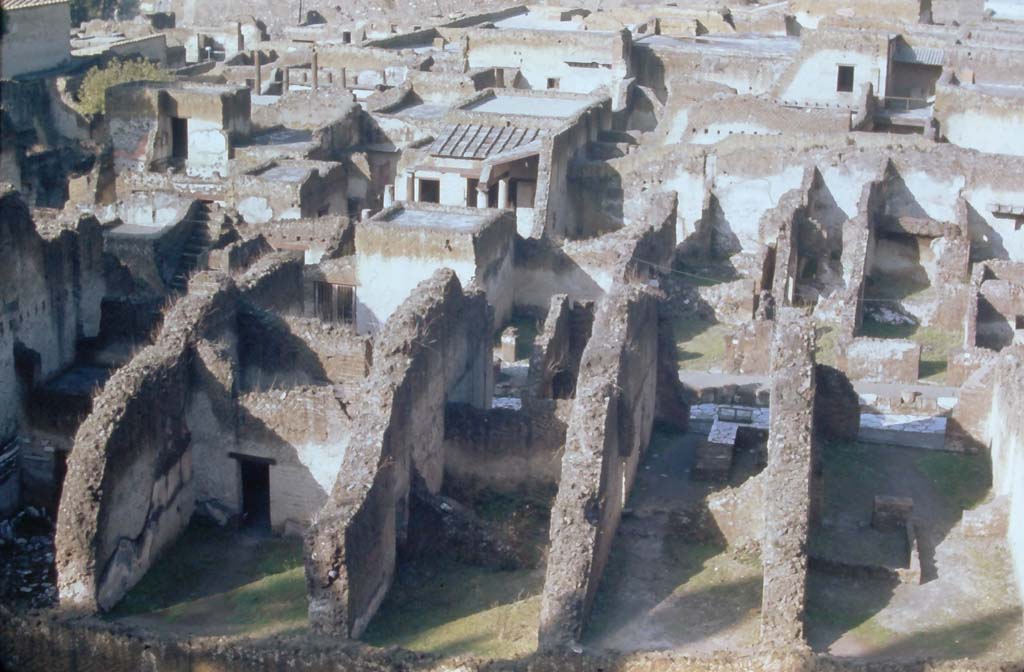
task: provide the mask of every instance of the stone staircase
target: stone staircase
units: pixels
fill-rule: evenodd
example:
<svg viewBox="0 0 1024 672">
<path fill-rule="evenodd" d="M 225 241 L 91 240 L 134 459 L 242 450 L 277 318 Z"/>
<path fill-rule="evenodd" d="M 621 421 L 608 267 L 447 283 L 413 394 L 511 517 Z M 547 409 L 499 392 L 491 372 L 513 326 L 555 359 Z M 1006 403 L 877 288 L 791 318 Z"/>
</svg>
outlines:
<svg viewBox="0 0 1024 672">
<path fill-rule="evenodd" d="M 211 215 L 210 204 L 201 200 L 193 212 L 191 233 L 187 240 L 178 264 L 169 286 L 175 293 L 183 293 L 187 291 L 188 280 L 190 275 L 199 268 L 206 254 L 210 250 L 212 243 L 210 232 Z"/>
</svg>

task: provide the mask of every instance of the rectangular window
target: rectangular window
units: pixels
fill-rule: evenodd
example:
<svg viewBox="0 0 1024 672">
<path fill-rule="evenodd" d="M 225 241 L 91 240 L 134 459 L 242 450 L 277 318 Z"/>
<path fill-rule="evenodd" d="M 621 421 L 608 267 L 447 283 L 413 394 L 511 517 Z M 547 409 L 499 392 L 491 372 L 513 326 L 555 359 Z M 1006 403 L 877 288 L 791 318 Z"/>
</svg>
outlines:
<svg viewBox="0 0 1024 672">
<path fill-rule="evenodd" d="M 420 191 L 419 201 L 429 203 L 439 203 L 440 197 L 440 181 L 435 179 L 419 179 Z"/>
<path fill-rule="evenodd" d="M 560 82 L 558 78 L 547 78 L 547 85 L 546 89 L 553 90 L 559 89 Z"/>
<path fill-rule="evenodd" d="M 1019 315 L 1015 317 L 1015 330 L 1024 330 L 1024 315 Z"/>
<path fill-rule="evenodd" d="M 332 284 L 327 282 L 315 281 L 314 286 L 314 300 L 316 315 L 323 322 L 335 323 L 354 324 L 356 311 L 356 292 L 354 286 Z"/>
<path fill-rule="evenodd" d="M 852 92 L 854 87 L 854 66 L 840 65 L 838 66 L 837 83 L 837 92 Z"/>
<path fill-rule="evenodd" d="M 475 178 L 467 178 L 467 183 L 466 206 L 475 208 L 477 205 L 477 188 L 479 184 L 479 180 Z"/>
</svg>

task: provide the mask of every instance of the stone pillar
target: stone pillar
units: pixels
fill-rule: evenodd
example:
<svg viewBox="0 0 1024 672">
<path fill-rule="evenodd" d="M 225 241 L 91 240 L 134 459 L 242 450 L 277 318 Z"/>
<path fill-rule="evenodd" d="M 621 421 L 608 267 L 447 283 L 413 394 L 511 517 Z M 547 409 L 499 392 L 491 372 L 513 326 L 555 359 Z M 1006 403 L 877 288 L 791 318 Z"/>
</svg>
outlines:
<svg viewBox="0 0 1024 672">
<path fill-rule="evenodd" d="M 391 207 L 394 203 L 394 185 L 385 185 L 383 199 L 383 206 L 386 208 Z"/>
<path fill-rule="evenodd" d="M 511 326 L 502 331 L 501 340 L 500 355 L 501 359 L 507 363 L 512 363 L 516 361 L 517 357 L 517 351 L 518 331 L 516 327 Z"/>
<path fill-rule="evenodd" d="M 807 573 L 807 546 L 810 528 L 812 476 L 814 456 L 813 420 L 816 385 L 813 324 L 797 308 L 779 309 L 770 353 L 772 374 L 769 436 L 764 505 L 765 535 L 762 550 L 763 574 L 763 595 L 761 621 L 761 643 L 771 648 L 805 645 L 804 625 Z"/>
<path fill-rule="evenodd" d="M 412 201 L 419 202 L 421 197 L 421 183 L 419 179 L 413 176 L 413 194 Z"/>
<path fill-rule="evenodd" d="M 343 88 L 347 88 L 347 69 L 343 67 L 340 70 L 340 83 Z"/>
<path fill-rule="evenodd" d="M 482 209 L 488 207 L 488 192 L 485 184 L 477 187 L 476 203 L 476 207 Z"/>
<path fill-rule="evenodd" d="M 505 209 L 509 207 L 509 177 L 504 177 L 499 180 L 498 187 L 498 208 Z"/>
<path fill-rule="evenodd" d="M 255 95 L 262 95 L 262 56 L 261 51 L 257 49 L 254 52 L 255 76 Z"/>
<path fill-rule="evenodd" d="M 314 50 L 312 54 L 311 72 L 312 76 L 312 87 L 314 91 L 318 90 L 318 84 L 319 80 L 318 75 L 318 53 Z"/>
<path fill-rule="evenodd" d="M 286 67 L 283 70 L 283 82 L 282 95 L 287 94 L 290 90 L 290 68 Z"/>
<path fill-rule="evenodd" d="M 410 172 L 405 175 L 406 184 L 405 197 L 405 201 L 410 201 L 414 200 L 415 179 L 413 173 Z"/>
</svg>

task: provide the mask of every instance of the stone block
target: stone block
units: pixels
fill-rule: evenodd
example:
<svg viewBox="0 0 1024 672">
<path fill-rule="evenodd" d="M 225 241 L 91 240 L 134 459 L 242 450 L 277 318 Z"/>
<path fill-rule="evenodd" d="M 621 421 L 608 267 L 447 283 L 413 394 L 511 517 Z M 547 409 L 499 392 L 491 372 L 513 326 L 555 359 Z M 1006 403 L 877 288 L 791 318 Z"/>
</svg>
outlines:
<svg viewBox="0 0 1024 672">
<path fill-rule="evenodd" d="M 516 356 L 518 337 L 518 330 L 514 327 L 508 327 L 502 332 L 501 339 L 500 356 L 503 361 L 510 363 L 516 361 Z"/>
<path fill-rule="evenodd" d="M 695 464 L 691 472 L 691 478 L 696 481 L 700 481 L 724 483 L 728 481 L 731 471 L 734 455 L 734 446 L 730 444 L 716 443 L 709 441 L 701 441 L 697 448 Z"/>
<path fill-rule="evenodd" d="M 890 531 L 905 528 L 913 512 L 913 498 L 877 495 L 874 499 L 871 525 L 879 531 Z"/>
</svg>

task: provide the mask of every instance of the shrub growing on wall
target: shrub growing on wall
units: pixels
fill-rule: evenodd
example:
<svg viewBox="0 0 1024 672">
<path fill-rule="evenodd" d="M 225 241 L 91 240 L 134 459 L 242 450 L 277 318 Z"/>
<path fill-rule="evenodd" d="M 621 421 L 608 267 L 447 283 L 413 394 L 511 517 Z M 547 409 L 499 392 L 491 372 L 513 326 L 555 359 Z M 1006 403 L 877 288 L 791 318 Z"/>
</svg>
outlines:
<svg viewBox="0 0 1024 672">
<path fill-rule="evenodd" d="M 87 72 L 78 93 L 79 109 L 85 115 L 96 115 L 105 111 L 105 94 L 108 88 L 118 84 L 135 81 L 173 81 L 173 75 L 150 62 L 142 59 L 125 61 L 114 59 L 103 68 L 94 67 Z"/>
</svg>

